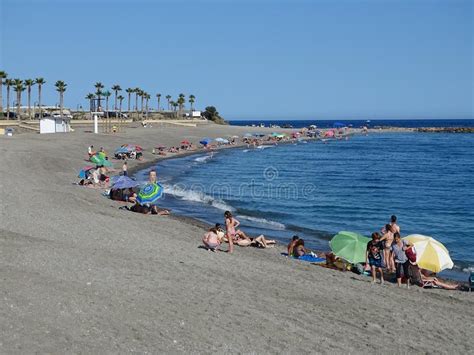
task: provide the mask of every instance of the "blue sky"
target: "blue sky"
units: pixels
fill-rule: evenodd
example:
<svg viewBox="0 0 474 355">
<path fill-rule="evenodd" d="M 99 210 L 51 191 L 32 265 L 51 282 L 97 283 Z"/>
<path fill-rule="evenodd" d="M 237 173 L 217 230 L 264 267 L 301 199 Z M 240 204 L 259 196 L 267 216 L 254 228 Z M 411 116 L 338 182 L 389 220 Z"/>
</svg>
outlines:
<svg viewBox="0 0 474 355">
<path fill-rule="evenodd" d="M 474 118 L 473 71 L 473 1 L 449 0 L 298 1 L 228 1 L 65 0 L 0 0 L 1 28 L 0 68 L 15 78 L 44 77 L 48 82 L 44 89 L 44 101 L 52 105 L 59 101 L 53 87 L 55 80 L 65 80 L 68 86 L 64 101 L 71 107 L 81 104 L 87 106 L 84 96 L 93 90 L 93 84 L 99 80 L 109 87 L 117 82 L 122 88 L 139 86 L 153 96 L 158 92 L 175 96 L 182 92 L 196 95 L 198 108 L 214 104 L 225 118 L 236 119 L 413 118 Z"/>
</svg>

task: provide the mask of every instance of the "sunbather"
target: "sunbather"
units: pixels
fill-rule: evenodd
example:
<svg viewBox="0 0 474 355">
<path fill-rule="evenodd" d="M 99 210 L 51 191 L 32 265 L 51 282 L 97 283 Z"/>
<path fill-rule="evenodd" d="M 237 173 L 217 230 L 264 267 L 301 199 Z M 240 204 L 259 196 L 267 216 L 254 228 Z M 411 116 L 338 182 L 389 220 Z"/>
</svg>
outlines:
<svg viewBox="0 0 474 355">
<path fill-rule="evenodd" d="M 442 281 L 435 277 L 430 275 L 429 271 L 423 269 L 419 269 L 420 278 L 422 287 L 426 287 L 427 282 L 428 283 L 432 283 L 432 285 L 441 288 L 449 290 L 454 290 L 459 288 L 461 286 L 458 284 L 450 284 Z"/>
</svg>

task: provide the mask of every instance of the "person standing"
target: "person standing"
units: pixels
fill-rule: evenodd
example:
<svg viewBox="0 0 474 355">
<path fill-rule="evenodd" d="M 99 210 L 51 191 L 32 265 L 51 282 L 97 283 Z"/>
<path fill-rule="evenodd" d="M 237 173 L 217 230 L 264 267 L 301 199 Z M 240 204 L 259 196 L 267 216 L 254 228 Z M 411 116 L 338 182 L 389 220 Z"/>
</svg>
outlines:
<svg viewBox="0 0 474 355">
<path fill-rule="evenodd" d="M 372 277 L 372 283 L 376 283 L 376 276 L 377 270 L 380 274 L 380 282 L 383 286 L 384 282 L 383 269 L 382 271 L 383 261 L 382 250 L 383 246 L 381 242 L 379 233 L 376 232 L 372 234 L 372 240 L 368 242 L 366 252 L 366 265 L 370 266 Z"/>
<path fill-rule="evenodd" d="M 385 233 L 379 241 L 384 242 L 383 255 L 383 256 L 385 263 L 385 267 L 391 272 L 395 272 L 395 266 L 393 260 L 391 249 L 392 243 L 393 245 L 394 236 L 391 225 L 387 224 L 385 227 Z"/>
<path fill-rule="evenodd" d="M 397 231 L 394 234 L 394 242 L 391 248 L 394 261 L 395 265 L 396 275 L 398 287 L 401 287 L 402 283 L 402 272 L 407 281 L 407 289 L 410 285 L 409 272 L 409 261 L 406 255 L 406 251 L 409 245 L 406 241 L 402 240 L 400 235 Z"/>
<path fill-rule="evenodd" d="M 128 176 L 128 168 L 127 161 L 125 161 L 122 166 L 123 177 L 124 176 Z"/>
</svg>

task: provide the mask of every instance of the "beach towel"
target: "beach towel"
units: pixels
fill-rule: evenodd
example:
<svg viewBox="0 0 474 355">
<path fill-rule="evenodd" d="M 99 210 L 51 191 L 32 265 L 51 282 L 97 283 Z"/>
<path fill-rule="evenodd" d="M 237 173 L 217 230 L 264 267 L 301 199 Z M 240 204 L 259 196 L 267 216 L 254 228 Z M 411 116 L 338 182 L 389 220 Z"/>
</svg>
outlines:
<svg viewBox="0 0 474 355">
<path fill-rule="evenodd" d="M 326 259 L 324 258 L 316 257 L 309 254 L 307 254 L 297 258 L 292 256 L 292 257 L 290 258 L 295 259 L 308 262 L 319 263 L 326 262 Z M 281 253 L 282 256 L 288 257 L 288 254 L 286 253 Z"/>
</svg>

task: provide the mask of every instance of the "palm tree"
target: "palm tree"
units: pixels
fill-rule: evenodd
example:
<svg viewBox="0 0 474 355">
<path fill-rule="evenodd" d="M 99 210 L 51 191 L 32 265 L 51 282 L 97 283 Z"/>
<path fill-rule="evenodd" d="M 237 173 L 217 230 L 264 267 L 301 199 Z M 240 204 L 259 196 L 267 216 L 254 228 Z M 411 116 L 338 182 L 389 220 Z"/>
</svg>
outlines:
<svg viewBox="0 0 474 355">
<path fill-rule="evenodd" d="M 24 83 L 27 89 L 27 97 L 28 113 L 28 117 L 31 121 L 31 88 L 35 83 L 36 82 L 32 79 L 25 79 Z"/>
<path fill-rule="evenodd" d="M 177 112 L 177 109 L 179 105 L 178 103 L 173 101 L 172 104 L 174 108 L 174 111 Z"/>
<path fill-rule="evenodd" d="M 100 82 L 96 82 L 95 87 L 97 89 L 95 95 L 96 93 L 98 103 L 97 104 L 97 109 L 101 108 L 101 102 L 102 90 L 104 87 L 104 85 Z"/>
<path fill-rule="evenodd" d="M 59 93 L 60 103 L 60 112 L 61 118 L 63 115 L 64 97 L 64 93 L 66 90 L 67 84 L 63 81 L 58 81 L 55 83 L 56 91 L 60 92 Z"/>
<path fill-rule="evenodd" d="M 43 98 L 41 97 L 42 91 L 42 84 L 43 86 L 46 82 L 44 79 L 44 78 L 39 77 L 41 78 L 36 78 L 35 81 L 38 86 L 38 97 L 39 115 L 40 120 L 42 117 L 41 99 Z"/>
<path fill-rule="evenodd" d="M 141 104 L 140 108 L 141 114 L 143 114 L 144 108 L 144 97 L 146 93 L 147 92 L 145 92 L 141 90 L 140 89 L 139 96 L 140 94 Z"/>
<path fill-rule="evenodd" d="M 170 96 L 172 95 L 167 95 L 166 97 L 168 104 L 168 111 L 170 111 L 170 103 L 171 105 L 170 101 L 172 97 Z"/>
<path fill-rule="evenodd" d="M 191 107 L 190 110 L 193 111 L 194 109 L 193 105 L 195 102 L 195 96 L 191 94 L 189 97 L 189 102 Z"/>
<path fill-rule="evenodd" d="M 118 127 L 118 131 L 121 132 L 122 130 L 122 123 L 123 119 L 122 114 L 122 103 L 124 99 L 125 98 L 121 95 L 120 94 L 117 98 L 119 101 L 119 116 Z"/>
<path fill-rule="evenodd" d="M 94 111 L 93 110 L 95 95 L 92 93 L 90 93 L 86 95 L 85 99 L 89 100 L 90 112 Z"/>
<path fill-rule="evenodd" d="M 131 99 L 131 95 L 134 91 L 134 89 L 130 88 L 128 88 L 125 90 L 128 95 L 128 113 L 130 113 Z"/>
<path fill-rule="evenodd" d="M 106 103 L 106 116 L 108 119 L 109 115 L 109 104 L 108 106 L 109 102 L 109 97 L 111 96 L 111 92 L 107 90 L 101 94 L 105 97 Z"/>
<path fill-rule="evenodd" d="M 115 110 L 117 110 L 118 106 L 117 107 L 118 93 L 120 91 L 122 91 L 122 87 L 121 89 L 120 85 L 116 84 L 117 85 L 113 85 L 111 89 L 114 91 L 115 95 L 114 111 Z"/>
<path fill-rule="evenodd" d="M 157 100 L 157 111 L 160 111 L 160 107 L 161 93 L 157 93 L 159 94 L 156 94 Z"/>
<path fill-rule="evenodd" d="M 3 90 L 2 86 L 4 82 L 3 83 L 3 79 L 6 79 L 8 75 L 5 71 L 0 71 L 0 113 L 3 117 L 3 99 L 2 94 Z"/>
<path fill-rule="evenodd" d="M 10 117 L 10 87 L 14 85 L 14 81 L 11 79 L 6 79 L 4 83 L 5 83 L 7 91 L 7 119 L 11 118 Z"/>
<path fill-rule="evenodd" d="M 183 108 L 186 101 L 185 99 L 185 95 L 180 93 L 177 101 L 179 108 L 179 115 L 181 118 Z"/>
<path fill-rule="evenodd" d="M 121 114 L 122 110 L 122 103 L 124 99 L 125 98 L 121 95 L 120 94 L 117 98 L 119 102 L 119 111 Z"/>
<path fill-rule="evenodd" d="M 137 87 L 134 89 L 135 97 L 135 111 L 138 118 L 138 97 L 141 91 L 141 89 Z"/>
<path fill-rule="evenodd" d="M 146 106 L 145 110 L 146 114 L 147 119 L 148 118 L 149 104 L 149 100 L 151 97 L 152 96 L 147 93 L 145 93 Z"/>
<path fill-rule="evenodd" d="M 20 79 L 14 79 L 14 91 L 16 92 L 17 96 L 17 119 L 20 120 L 20 114 L 21 98 L 21 94 L 25 89 L 25 87 L 23 85 L 23 81 Z"/>
</svg>

